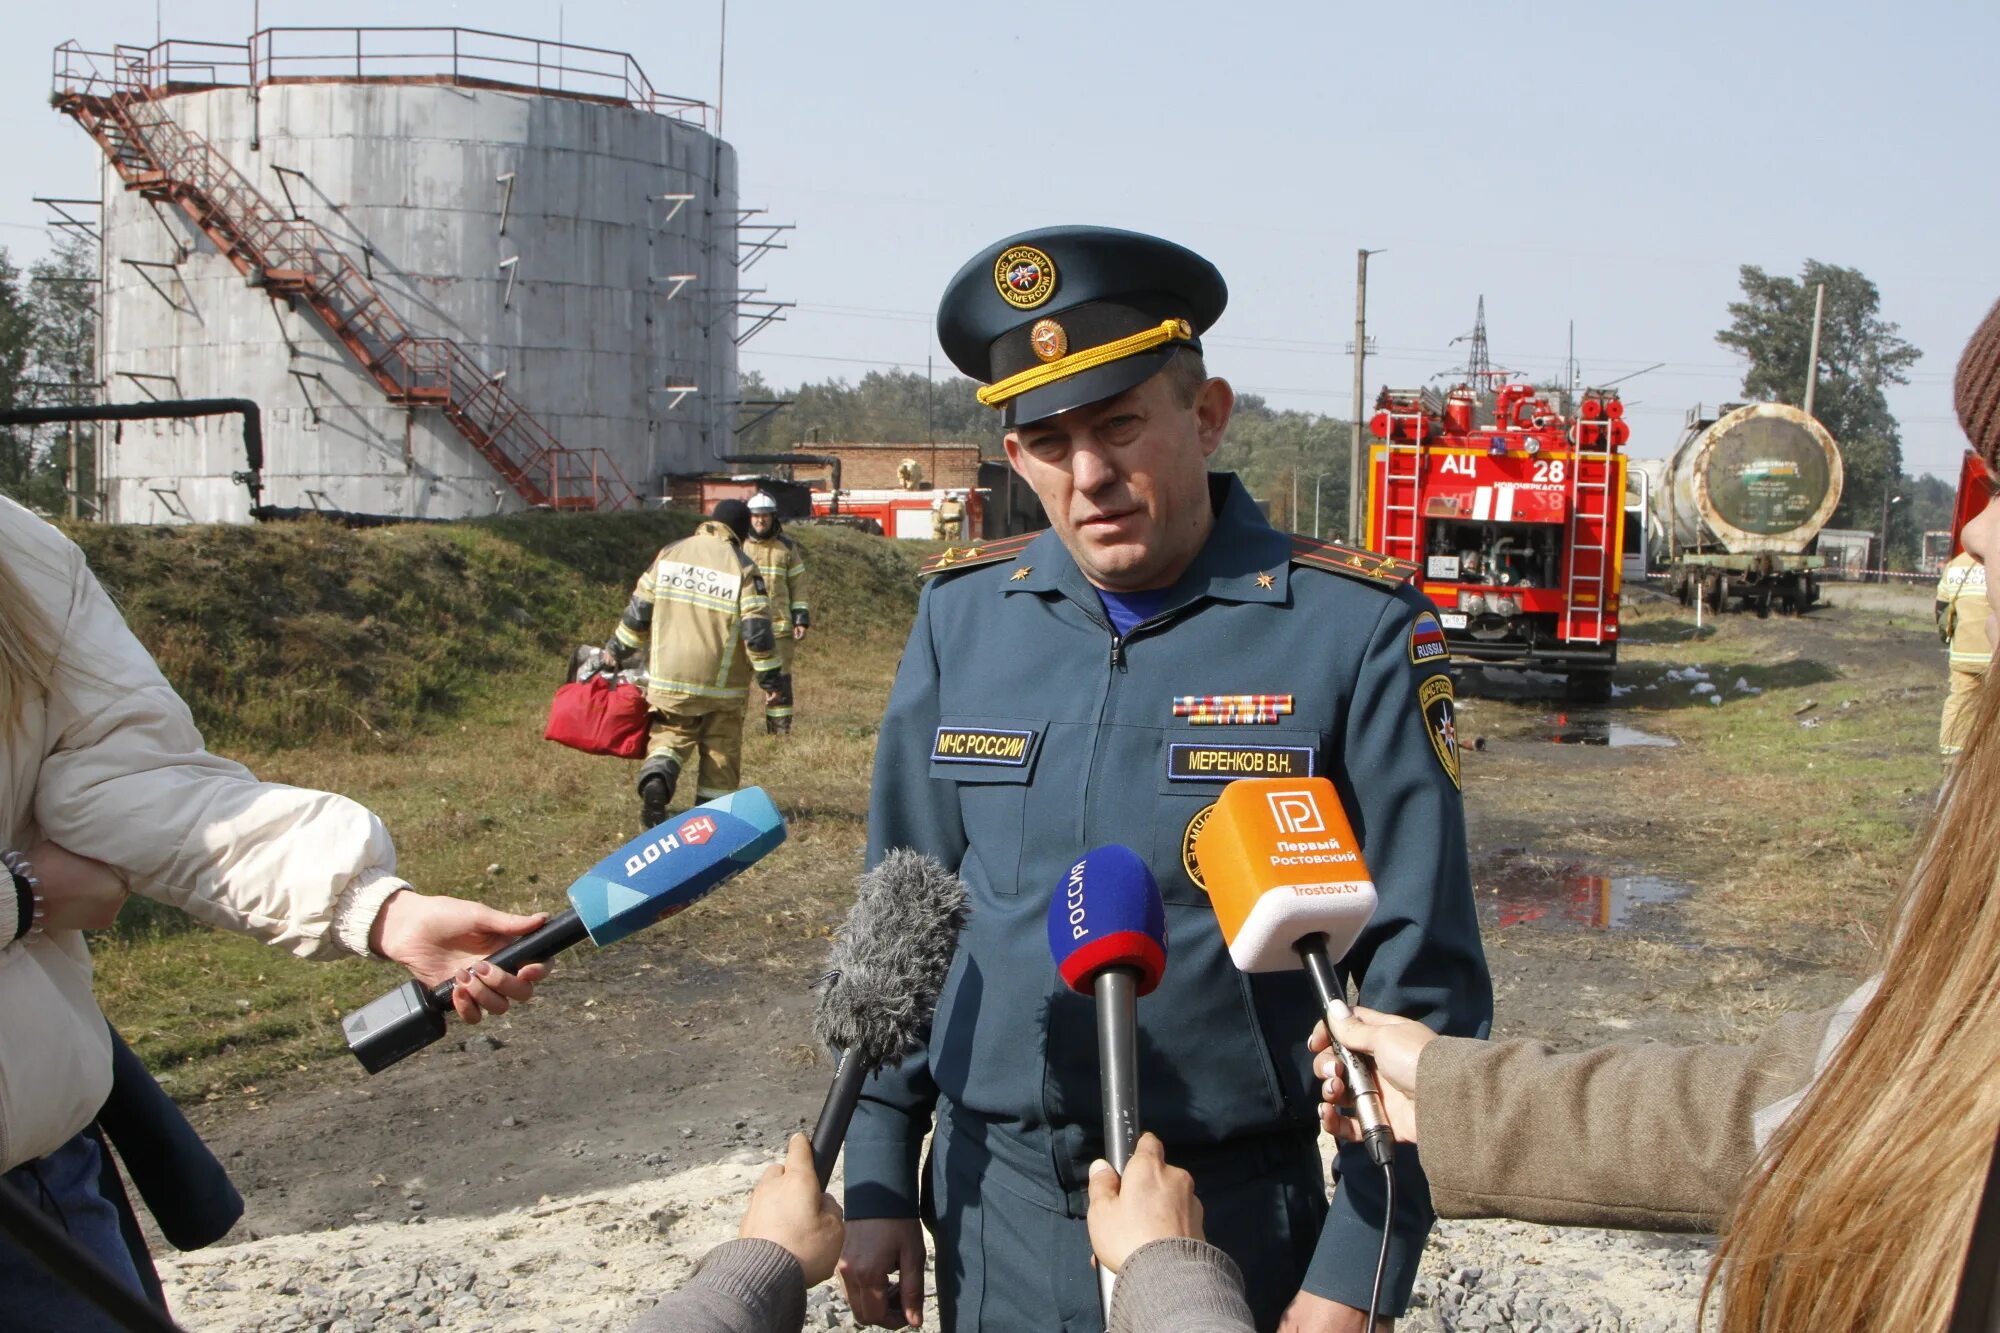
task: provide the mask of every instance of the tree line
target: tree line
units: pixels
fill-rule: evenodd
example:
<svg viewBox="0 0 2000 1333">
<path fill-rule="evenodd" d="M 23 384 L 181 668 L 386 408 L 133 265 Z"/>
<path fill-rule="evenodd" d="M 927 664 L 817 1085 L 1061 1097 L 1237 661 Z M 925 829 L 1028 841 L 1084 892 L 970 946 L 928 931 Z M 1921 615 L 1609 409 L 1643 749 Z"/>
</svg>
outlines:
<svg viewBox="0 0 2000 1333">
<path fill-rule="evenodd" d="M 1808 259 L 1795 279 L 1746 264 L 1738 271 L 1741 295 L 1715 339 L 1746 362 L 1742 390 L 1747 400 L 1803 402 L 1816 289 L 1827 288 L 1814 412 L 1840 444 L 1846 471 L 1843 497 L 1831 526 L 1877 530 L 1888 498 L 1891 565 L 1913 567 L 1923 532 L 1949 527 L 1954 485 L 1903 470 L 1900 430 L 1884 394 L 1888 385 L 1903 384 L 1920 354 L 1881 313 L 1879 290 L 1861 271 Z M 747 403 L 783 399 L 789 405 L 755 422 L 737 438 L 740 452 L 774 452 L 822 442 L 975 442 L 990 457 L 1002 456 L 999 415 L 976 402 L 974 381 L 955 374 L 934 378 L 906 370 L 882 370 L 851 383 L 838 377 L 777 390 L 755 371 L 742 374 L 739 397 Z M 97 248 L 87 238 L 66 232 L 51 253 L 22 271 L 0 247 L 0 409 L 96 400 Z M 1342 417 L 1273 407 L 1259 395 L 1242 394 L 1215 467 L 1237 472 L 1281 528 L 1338 537 L 1346 515 L 1350 426 Z M 67 427 L 0 427 L 0 491 L 44 512 L 64 511 Z M 79 491 L 86 516 L 94 493 L 95 427 L 78 427 Z"/>
<path fill-rule="evenodd" d="M 96 383 L 95 322 L 98 301 L 96 245 L 82 236 L 65 232 L 50 255 L 33 262 L 24 274 L 4 248 L 0 248 L 0 410 L 94 402 L 100 394 Z M 67 512 L 66 480 L 69 427 L 0 427 L 0 492 L 25 505 L 47 513 Z M 86 517 L 93 510 L 95 426 L 77 426 L 78 490 Z"/>
<path fill-rule="evenodd" d="M 1750 401 L 1803 402 L 1816 290 L 1824 283 L 1826 294 L 1814 411 L 1843 450 L 1844 494 L 1830 526 L 1878 530 L 1889 497 L 1889 551 L 1893 567 L 1914 568 L 1923 531 L 1949 528 L 1956 483 L 1904 472 L 1899 427 L 1886 401 L 1886 386 L 1907 383 L 1907 371 L 1921 355 L 1880 313 L 1880 291 L 1858 270 L 1807 259 L 1796 279 L 1772 274 L 1753 264 L 1739 270 L 1742 299 L 1727 306 L 1728 321 L 1715 338 L 1746 361 L 1741 393 Z M 789 399 L 789 407 L 767 416 L 738 437 L 743 452 L 774 452 L 821 442 L 977 442 L 986 456 L 1002 457 L 999 415 L 975 401 L 976 383 L 957 374 L 935 379 L 908 370 L 871 371 L 854 384 L 838 377 L 777 391 L 754 371 L 741 376 L 744 400 Z M 1280 527 L 1311 533 L 1317 506 L 1320 534 L 1338 538 L 1346 515 L 1350 424 L 1341 417 L 1274 408 L 1258 395 L 1242 394 L 1215 468 L 1238 472 Z"/>
</svg>

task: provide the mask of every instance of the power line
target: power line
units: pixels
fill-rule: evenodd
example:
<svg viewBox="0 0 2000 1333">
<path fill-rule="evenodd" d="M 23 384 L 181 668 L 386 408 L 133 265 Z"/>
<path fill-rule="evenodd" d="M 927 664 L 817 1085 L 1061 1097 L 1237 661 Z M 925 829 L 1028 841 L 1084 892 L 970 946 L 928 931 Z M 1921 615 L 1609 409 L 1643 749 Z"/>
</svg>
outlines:
<svg viewBox="0 0 2000 1333">
<path fill-rule="evenodd" d="M 1205 338 L 1206 345 L 1303 355 L 1350 356 L 1348 345 L 1309 339 L 1238 335 Z M 1681 377 L 1704 377 L 1709 373 L 1740 374 L 1744 366 L 1738 362 L 1721 363 L 1662 361 L 1655 357 L 1590 357 L 1588 363 L 1604 370 L 1658 368 Z M 799 303 L 798 310 L 833 317 L 930 324 L 934 316 L 924 312 L 894 308 Z M 1370 359 L 1457 364 L 1460 355 L 1449 346 L 1382 345 L 1370 349 Z M 1561 368 L 1570 360 L 1568 354 L 1508 352 L 1503 359 L 1514 364 Z M 1908 376 L 1907 384 L 1950 382 L 1953 377 L 1949 372 L 1919 372 Z"/>
</svg>

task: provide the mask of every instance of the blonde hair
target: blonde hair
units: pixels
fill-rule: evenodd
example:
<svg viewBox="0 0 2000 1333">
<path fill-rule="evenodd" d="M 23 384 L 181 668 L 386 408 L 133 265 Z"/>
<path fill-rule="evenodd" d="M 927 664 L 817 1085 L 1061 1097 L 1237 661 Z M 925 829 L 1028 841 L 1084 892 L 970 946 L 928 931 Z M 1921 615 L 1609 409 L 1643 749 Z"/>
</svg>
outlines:
<svg viewBox="0 0 2000 1333">
<path fill-rule="evenodd" d="M 0 738 L 10 735 L 21 719 L 26 699 L 48 692 L 55 672 L 57 653 L 56 637 L 42 608 L 36 605 L 15 573 L 10 560 L 0 561 Z"/>
<path fill-rule="evenodd" d="M 1703 1293 L 1703 1310 L 1720 1287 L 1722 1333 L 1810 1329 L 1820 1333 L 1888 1329 L 1904 1333 L 1943 1333 L 1951 1315 L 2000 1121 L 2000 850 L 1993 812 L 2000 807 L 2000 669 L 1988 673 L 1976 697 L 1968 736 L 1895 919 L 1878 992 L 1798 1108 L 1772 1139 L 1736 1207 Z"/>
</svg>

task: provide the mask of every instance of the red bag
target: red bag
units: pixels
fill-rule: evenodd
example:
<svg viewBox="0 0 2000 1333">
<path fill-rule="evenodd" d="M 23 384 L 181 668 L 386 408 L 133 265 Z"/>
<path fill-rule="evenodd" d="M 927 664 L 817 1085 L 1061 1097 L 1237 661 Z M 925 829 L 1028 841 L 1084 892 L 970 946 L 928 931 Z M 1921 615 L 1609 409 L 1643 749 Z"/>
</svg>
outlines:
<svg viewBox="0 0 2000 1333">
<path fill-rule="evenodd" d="M 544 736 L 549 739 L 586 753 L 639 759 L 645 752 L 649 728 L 649 707 L 643 692 L 630 683 L 613 683 L 611 678 L 598 674 L 583 682 L 566 683 L 556 690 Z"/>
</svg>

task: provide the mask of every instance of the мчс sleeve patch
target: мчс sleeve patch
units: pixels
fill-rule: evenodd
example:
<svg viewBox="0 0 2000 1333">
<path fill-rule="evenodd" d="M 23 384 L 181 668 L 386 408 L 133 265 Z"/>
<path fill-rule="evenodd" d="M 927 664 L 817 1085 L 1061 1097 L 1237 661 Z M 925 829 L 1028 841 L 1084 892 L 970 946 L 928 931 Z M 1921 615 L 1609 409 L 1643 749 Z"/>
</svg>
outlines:
<svg viewBox="0 0 2000 1333">
<path fill-rule="evenodd" d="M 1429 677 L 1420 684 L 1417 694 L 1418 703 L 1430 742 L 1440 764 L 1455 786 L 1462 789 L 1459 745 L 1455 727 L 1455 705 L 1450 676 L 1441 674 Z"/>
</svg>

